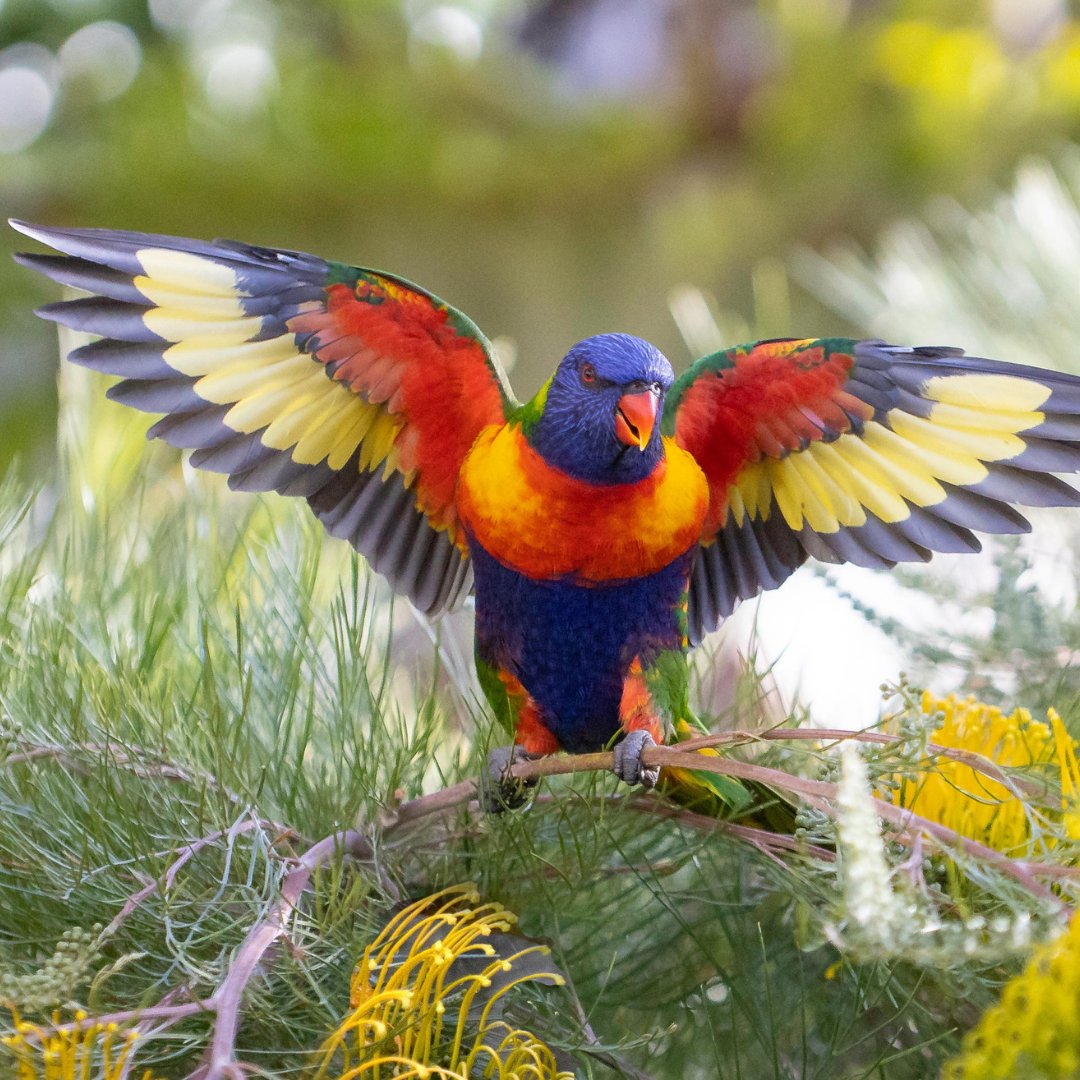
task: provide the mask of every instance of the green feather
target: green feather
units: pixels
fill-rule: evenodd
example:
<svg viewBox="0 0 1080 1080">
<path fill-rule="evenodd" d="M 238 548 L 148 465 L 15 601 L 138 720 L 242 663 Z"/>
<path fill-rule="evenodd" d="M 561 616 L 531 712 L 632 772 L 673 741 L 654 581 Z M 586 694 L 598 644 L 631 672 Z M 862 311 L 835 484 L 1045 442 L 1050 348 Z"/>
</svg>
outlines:
<svg viewBox="0 0 1080 1080">
<path fill-rule="evenodd" d="M 516 730 L 518 718 L 518 711 L 515 707 L 497 670 L 477 655 L 475 659 L 475 665 L 482 692 L 492 707 L 500 725 L 512 735 Z"/>
<path fill-rule="evenodd" d="M 543 414 L 548 393 L 554 376 L 552 376 L 542 385 L 532 399 L 517 408 L 511 418 L 511 422 L 518 424 L 526 438 L 530 435 Z"/>
</svg>

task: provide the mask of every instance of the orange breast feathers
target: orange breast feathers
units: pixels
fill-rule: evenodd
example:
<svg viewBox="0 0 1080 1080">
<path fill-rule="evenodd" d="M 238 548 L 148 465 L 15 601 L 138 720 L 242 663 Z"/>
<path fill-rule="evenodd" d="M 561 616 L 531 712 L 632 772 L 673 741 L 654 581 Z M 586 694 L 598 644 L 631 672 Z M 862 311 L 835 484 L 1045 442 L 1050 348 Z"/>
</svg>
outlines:
<svg viewBox="0 0 1080 1080">
<path fill-rule="evenodd" d="M 691 455 L 665 437 L 665 457 L 649 477 L 635 484 L 597 485 L 578 480 L 546 464 L 528 444 L 516 424 L 485 427 L 465 460 L 457 490 L 457 508 L 462 522 L 486 551 L 505 565 L 531 578 L 548 579 L 573 575 L 584 581 L 607 581 L 644 576 L 660 570 L 699 541 L 709 496 L 706 478 Z"/>
</svg>

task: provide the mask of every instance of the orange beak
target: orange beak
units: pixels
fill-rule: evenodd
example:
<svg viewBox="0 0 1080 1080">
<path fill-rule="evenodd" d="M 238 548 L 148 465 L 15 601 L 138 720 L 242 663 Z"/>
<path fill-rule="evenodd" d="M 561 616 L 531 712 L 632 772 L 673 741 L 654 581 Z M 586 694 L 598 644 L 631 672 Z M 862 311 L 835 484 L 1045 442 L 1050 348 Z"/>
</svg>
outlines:
<svg viewBox="0 0 1080 1080">
<path fill-rule="evenodd" d="M 623 395 L 619 401 L 616 413 L 616 434 L 620 441 L 629 446 L 634 446 L 643 451 L 649 443 L 657 415 L 658 395 L 649 389 L 639 392 Z"/>
</svg>

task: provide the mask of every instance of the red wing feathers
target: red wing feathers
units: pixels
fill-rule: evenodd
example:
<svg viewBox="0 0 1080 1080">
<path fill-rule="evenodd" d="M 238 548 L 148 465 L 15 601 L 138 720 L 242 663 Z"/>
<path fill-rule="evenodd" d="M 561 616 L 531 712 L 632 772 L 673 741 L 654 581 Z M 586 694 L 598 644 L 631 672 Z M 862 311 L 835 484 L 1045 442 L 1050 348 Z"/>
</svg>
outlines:
<svg viewBox="0 0 1080 1080">
<path fill-rule="evenodd" d="M 808 557 L 879 568 L 928 559 L 933 551 L 976 551 L 980 545 L 972 530 L 1014 534 L 1030 527 L 1012 505 L 1080 505 L 1080 495 L 1052 473 L 1080 470 L 1080 379 L 1070 375 L 963 355 L 958 349 L 895 347 L 872 341 L 821 339 L 760 342 L 703 358 L 674 384 L 665 409 L 665 429 L 696 458 L 710 484 L 710 506 L 690 590 L 691 637 L 697 641 L 741 600 L 778 585 Z"/>
<path fill-rule="evenodd" d="M 850 354 L 829 350 L 819 341 L 770 341 L 754 346 L 729 365 L 705 371 L 683 390 L 676 417 L 675 436 L 680 445 L 694 456 L 709 481 L 712 497 L 704 532 L 708 536 L 719 527 L 727 511 L 727 492 L 741 469 L 763 457 L 779 459 L 819 439 L 833 439 L 874 415 L 871 406 L 843 390 L 855 358 Z"/>
<path fill-rule="evenodd" d="M 393 445 L 393 466 L 415 482 L 418 505 L 435 527 L 450 529 L 460 545 L 453 495 L 461 465 L 482 427 L 503 422 L 508 398 L 482 342 L 454 326 L 448 311 L 426 295 L 383 276 L 365 271 L 354 289 L 343 283 L 328 286 L 326 308 L 297 315 L 288 324 L 305 342 L 305 349 L 325 365 L 332 378 L 402 421 Z"/>
</svg>

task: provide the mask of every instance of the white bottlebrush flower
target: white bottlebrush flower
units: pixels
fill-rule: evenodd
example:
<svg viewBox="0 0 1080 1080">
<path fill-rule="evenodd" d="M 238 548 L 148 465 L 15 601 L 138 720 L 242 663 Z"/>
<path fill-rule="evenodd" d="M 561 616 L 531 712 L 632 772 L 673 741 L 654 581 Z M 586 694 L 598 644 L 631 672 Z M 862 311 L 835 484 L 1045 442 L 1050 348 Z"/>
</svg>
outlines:
<svg viewBox="0 0 1080 1080">
<path fill-rule="evenodd" d="M 899 928 L 902 912 L 900 903 L 892 889 L 879 818 L 874 808 L 866 766 L 855 743 L 848 742 L 841 749 L 841 771 L 837 800 L 837 834 L 842 880 L 842 891 L 846 926 L 849 931 L 856 930 L 868 945 L 892 946 Z"/>
</svg>

